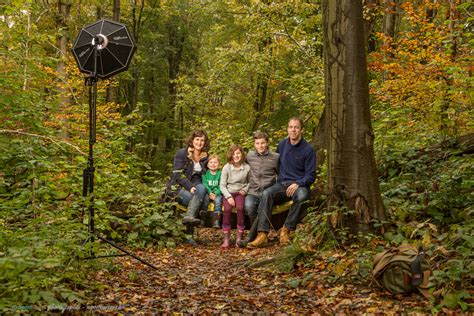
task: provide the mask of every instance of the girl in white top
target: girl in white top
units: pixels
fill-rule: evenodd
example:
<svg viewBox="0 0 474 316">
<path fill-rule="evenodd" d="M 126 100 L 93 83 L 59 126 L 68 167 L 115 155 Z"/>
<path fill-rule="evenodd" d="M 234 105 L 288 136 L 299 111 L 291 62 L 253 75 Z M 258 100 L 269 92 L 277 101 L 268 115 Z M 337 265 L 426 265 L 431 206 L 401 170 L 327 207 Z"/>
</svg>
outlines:
<svg viewBox="0 0 474 316">
<path fill-rule="evenodd" d="M 233 144 L 230 147 L 227 153 L 227 157 L 228 163 L 223 167 L 220 182 L 220 189 L 223 196 L 224 213 L 222 227 L 223 229 L 224 241 L 221 247 L 225 249 L 230 247 L 230 240 L 231 218 L 232 210 L 235 206 L 237 213 L 237 226 L 236 243 L 242 239 L 245 226 L 244 227 L 245 214 L 244 210 L 245 196 L 247 194 L 249 187 L 250 169 L 249 165 L 245 163 L 245 152 L 241 146 Z"/>
</svg>

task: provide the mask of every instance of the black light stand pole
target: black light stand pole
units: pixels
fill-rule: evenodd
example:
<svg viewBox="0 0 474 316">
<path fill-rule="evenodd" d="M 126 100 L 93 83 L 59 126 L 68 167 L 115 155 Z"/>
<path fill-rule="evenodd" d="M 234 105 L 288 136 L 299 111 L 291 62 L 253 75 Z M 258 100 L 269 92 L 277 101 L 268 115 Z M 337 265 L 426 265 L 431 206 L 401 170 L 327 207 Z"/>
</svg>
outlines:
<svg viewBox="0 0 474 316">
<path fill-rule="evenodd" d="M 95 228 L 94 218 L 95 214 L 94 205 L 94 175 L 95 169 L 94 164 L 93 147 L 96 142 L 96 111 L 97 89 L 97 74 L 96 70 L 97 64 L 97 56 L 98 52 L 96 46 L 94 46 L 93 58 L 94 66 L 94 72 L 85 78 L 85 85 L 89 87 L 89 145 L 88 166 L 83 172 L 83 196 L 85 197 L 89 196 L 88 217 L 88 230 L 90 234 L 88 241 L 94 242 Z M 91 256 L 94 257 L 95 255 L 91 249 Z"/>
<path fill-rule="evenodd" d="M 90 236 L 86 242 L 94 242 L 94 236 L 126 254 L 118 255 L 117 254 L 111 255 L 97 256 L 91 247 L 89 260 L 90 259 L 109 257 L 122 256 L 128 255 L 148 266 L 158 271 L 158 268 L 152 264 L 124 249 L 115 243 L 101 236 L 95 231 L 94 218 L 95 214 L 94 205 L 94 174 L 95 170 L 93 152 L 93 147 L 96 142 L 96 117 L 97 87 L 97 63 L 99 51 L 98 47 L 102 42 L 100 37 L 95 37 L 95 42 L 93 55 L 94 71 L 85 79 L 85 83 L 89 88 L 89 145 L 88 166 L 83 172 L 83 196 L 85 197 L 89 196 L 88 217 L 88 229 Z"/>
</svg>

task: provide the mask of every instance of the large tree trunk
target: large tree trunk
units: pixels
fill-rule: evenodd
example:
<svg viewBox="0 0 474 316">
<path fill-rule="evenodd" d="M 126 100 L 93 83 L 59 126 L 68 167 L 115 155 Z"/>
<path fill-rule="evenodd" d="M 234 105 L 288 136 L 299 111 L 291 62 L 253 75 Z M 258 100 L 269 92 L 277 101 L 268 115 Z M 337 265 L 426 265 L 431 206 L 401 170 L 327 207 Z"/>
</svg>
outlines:
<svg viewBox="0 0 474 316">
<path fill-rule="evenodd" d="M 373 220 L 384 221 L 386 217 L 381 197 L 374 155 L 373 144 L 374 136 L 372 130 L 370 118 L 369 98 L 364 29 L 364 23 L 362 15 L 362 2 L 345 0 L 336 1 L 324 0 L 323 5 L 324 27 L 326 107 L 325 111 L 327 128 L 328 166 L 329 207 L 333 210 L 338 210 L 345 208 L 355 211 L 353 216 L 339 211 L 330 219 L 333 226 L 340 224 L 351 227 L 356 231 L 375 231 L 371 225 Z"/>
</svg>

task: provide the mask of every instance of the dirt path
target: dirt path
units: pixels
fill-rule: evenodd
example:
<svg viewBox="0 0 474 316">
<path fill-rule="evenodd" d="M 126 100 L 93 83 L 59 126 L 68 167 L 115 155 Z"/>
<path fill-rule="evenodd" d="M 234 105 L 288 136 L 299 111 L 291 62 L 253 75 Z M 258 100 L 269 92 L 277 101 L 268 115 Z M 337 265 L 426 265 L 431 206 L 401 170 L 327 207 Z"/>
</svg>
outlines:
<svg viewBox="0 0 474 316">
<path fill-rule="evenodd" d="M 153 252 L 141 252 L 137 254 L 150 261 L 161 269 L 157 271 L 143 265 L 129 257 L 116 258 L 119 269 L 114 272 L 99 272 L 96 277 L 104 285 L 104 289 L 89 303 L 106 313 L 169 313 L 174 312 L 208 314 L 215 313 L 273 313 L 310 314 L 329 314 L 340 313 L 351 314 L 387 312 L 428 311 L 428 302 L 418 295 L 395 297 L 382 293 L 370 287 L 341 282 L 332 285 L 323 280 L 327 275 L 325 259 L 314 263 L 311 268 L 301 267 L 292 273 L 282 273 L 271 267 L 249 268 L 247 263 L 274 257 L 281 249 L 274 236 L 270 235 L 275 242 L 269 247 L 253 250 L 233 248 L 226 251 L 219 251 L 221 240 L 220 231 L 211 229 L 200 229 L 200 243 L 197 247 L 185 246 Z"/>
</svg>

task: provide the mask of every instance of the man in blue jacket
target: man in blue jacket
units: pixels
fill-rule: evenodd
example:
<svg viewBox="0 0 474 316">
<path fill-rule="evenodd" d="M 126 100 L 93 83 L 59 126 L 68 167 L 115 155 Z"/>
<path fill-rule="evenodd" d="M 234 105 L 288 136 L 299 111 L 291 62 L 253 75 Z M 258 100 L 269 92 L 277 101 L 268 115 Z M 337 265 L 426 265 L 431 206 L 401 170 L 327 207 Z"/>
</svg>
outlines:
<svg viewBox="0 0 474 316">
<path fill-rule="evenodd" d="M 267 236 L 270 229 L 271 222 L 270 222 L 273 206 L 292 200 L 293 201 L 283 227 L 280 232 L 280 244 L 288 244 L 290 241 L 290 232 L 295 230 L 298 222 L 301 216 L 302 208 L 302 203 L 308 200 L 311 184 L 315 181 L 316 171 L 316 155 L 314 150 L 308 142 L 302 136 L 304 129 L 303 122 L 300 118 L 294 117 L 289 120 L 287 129 L 288 137 L 284 139 L 278 144 L 277 151 L 280 155 L 279 160 L 279 174 L 277 183 L 265 190 L 262 195 L 258 210 L 258 234 L 255 240 L 249 243 L 247 247 L 254 248 L 265 246 L 268 242 Z"/>
</svg>

